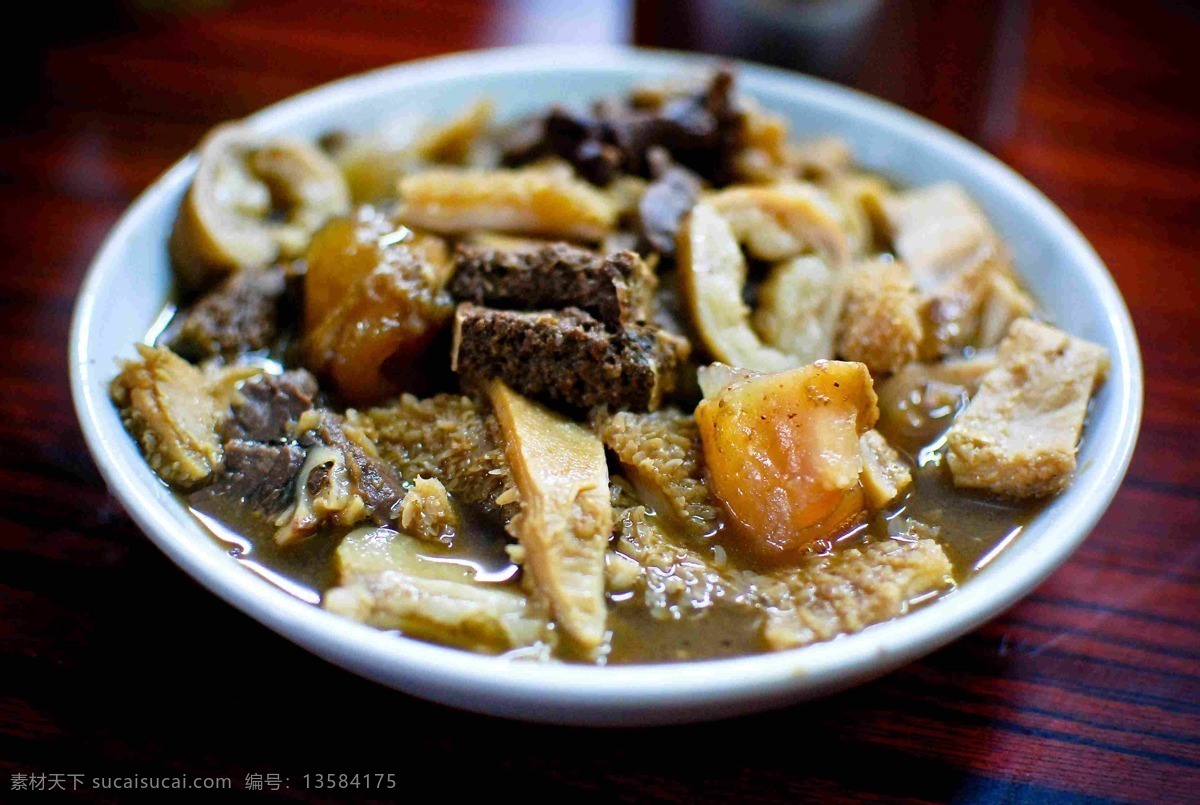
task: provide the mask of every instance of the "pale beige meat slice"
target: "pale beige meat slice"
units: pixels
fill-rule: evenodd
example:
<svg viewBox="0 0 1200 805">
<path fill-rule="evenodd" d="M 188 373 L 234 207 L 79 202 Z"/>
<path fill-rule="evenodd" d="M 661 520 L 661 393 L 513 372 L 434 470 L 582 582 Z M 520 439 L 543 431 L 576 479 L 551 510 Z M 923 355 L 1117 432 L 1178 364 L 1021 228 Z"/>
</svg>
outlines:
<svg viewBox="0 0 1200 805">
<path fill-rule="evenodd" d="M 443 234 L 460 234 L 479 230 L 590 242 L 601 241 L 616 225 L 618 209 L 610 197 L 588 184 L 568 174 L 535 167 L 519 169 L 465 170 L 432 169 L 400 179 L 401 206 L 398 217 L 403 223 Z"/>
<path fill-rule="evenodd" d="M 734 366 L 761 371 L 778 371 L 832 356 L 833 329 L 841 303 L 841 284 L 836 280 L 851 253 L 841 209 L 823 190 L 801 182 L 777 185 L 732 187 L 709 195 L 686 216 L 678 234 L 677 251 L 683 297 L 697 332 L 713 358 Z M 763 285 L 763 312 L 751 325 L 751 311 L 742 298 L 748 268 L 739 243 L 758 259 L 784 261 Z M 791 260 L 809 249 L 817 253 L 821 265 Z"/>
<path fill-rule="evenodd" d="M 854 632 L 904 614 L 914 602 L 948 589 L 953 585 L 951 564 L 941 545 L 930 539 L 920 539 L 913 542 L 887 541 L 811 557 L 797 570 L 758 579 L 760 601 L 768 608 L 762 630 L 763 641 L 770 650 L 779 650 L 801 646 Z"/>
<path fill-rule="evenodd" d="M 868 507 L 875 509 L 881 508 L 900 496 L 912 483 L 911 471 L 900 455 L 877 430 L 873 429 L 863 434 L 859 441 L 862 464 L 861 480 Z"/>
<path fill-rule="evenodd" d="M 412 636 L 479 651 L 497 652 L 535 644 L 543 637 L 546 621 L 528 597 L 515 590 L 476 583 L 471 570 L 465 565 L 436 560 L 453 554 L 438 552 L 437 547 L 389 529 L 362 528 L 345 537 L 335 553 L 340 583 L 323 596 L 324 609 L 380 629 L 395 629 Z"/>
<path fill-rule="evenodd" d="M 1033 300 L 1017 286 L 1009 260 L 1000 238 L 977 205 L 959 185 L 944 183 L 885 197 L 881 206 L 897 255 L 909 266 L 917 289 L 924 295 L 925 342 L 922 349 L 923 357 L 933 358 L 966 346 L 987 347 L 995 345 L 1014 319 L 1032 312 Z"/>
<path fill-rule="evenodd" d="M 604 595 L 605 550 L 614 525 L 604 445 L 591 430 L 517 394 L 498 380 L 488 385 L 488 393 L 503 431 L 507 457 L 521 497 L 521 510 L 511 526 L 524 552 L 524 566 L 537 592 L 547 600 L 557 624 L 585 650 L 595 649 L 604 642 L 607 613 Z"/>
<path fill-rule="evenodd" d="M 786 158 L 795 173 L 803 178 L 809 178 L 820 181 L 827 181 L 849 171 L 853 165 L 853 152 L 849 143 L 841 137 L 824 135 L 795 142 L 784 146 Z"/>
<path fill-rule="evenodd" d="M 1021 289 L 1013 278 L 1002 272 L 993 272 L 989 278 L 987 287 L 983 293 L 980 311 L 974 339 L 976 346 L 983 348 L 994 347 L 1001 341 L 1014 321 L 1031 315 L 1035 307 L 1033 299 Z"/>
<path fill-rule="evenodd" d="M 682 299 L 700 339 L 713 358 L 733 366 L 761 371 L 778 371 L 799 365 L 796 358 L 763 342 L 750 323 L 751 311 L 741 296 L 748 272 L 745 259 L 729 224 L 709 205 L 699 202 L 686 217 L 678 233 L 677 252 Z"/>
<path fill-rule="evenodd" d="M 828 187 L 829 193 L 843 210 L 851 253 L 855 255 L 864 256 L 883 250 L 888 241 L 887 233 L 888 229 L 883 211 L 883 202 L 890 195 L 891 190 L 886 180 L 876 175 L 852 172 L 834 176 Z"/>
<path fill-rule="evenodd" d="M 924 336 L 924 331 L 920 311 L 921 302 L 915 291 L 909 271 L 905 264 L 884 260 L 864 262 L 854 267 L 847 284 L 840 320 L 837 353 L 842 359 L 865 363 L 874 375 L 893 372 L 917 358 Z"/>
<path fill-rule="evenodd" d="M 952 183 L 941 183 L 892 195 L 883 200 L 883 211 L 897 256 L 908 265 L 917 288 L 925 292 L 936 291 L 962 272 L 986 260 L 998 258 L 1002 250 L 999 239 L 988 221 L 975 203 L 960 186 Z"/>
<path fill-rule="evenodd" d="M 690 534 L 703 535 L 715 531 L 718 524 L 718 506 L 711 496 L 703 476 L 703 455 L 699 432 L 694 417 L 672 408 L 646 414 L 623 411 L 612 414 L 600 408 L 591 417 L 592 425 L 604 443 L 615 455 L 643 501 L 678 528 Z"/>
<path fill-rule="evenodd" d="M 166 482 L 183 487 L 195 486 L 206 480 L 221 461 L 223 454 L 219 428 L 228 417 L 237 382 L 258 373 L 257 369 L 240 368 L 205 371 L 189 363 L 167 348 L 136 345 L 140 358 L 126 362 L 110 386 L 110 394 L 128 431 L 138 443 L 150 466 Z"/>
<path fill-rule="evenodd" d="M 267 138 L 236 122 L 216 126 L 200 144 L 197 172 L 181 204 L 167 245 L 179 280 L 187 290 L 199 290 L 239 270 L 268 266 L 278 260 L 301 256 L 313 234 L 331 217 L 345 214 L 350 208 L 349 190 L 340 171 L 319 149 L 308 143 L 281 137 Z"/>
<path fill-rule="evenodd" d="M 406 533 L 427 541 L 450 542 L 461 524 L 458 512 L 445 487 L 439 479 L 418 476 L 412 487 L 405 495 L 400 504 L 400 524 Z"/>
<path fill-rule="evenodd" d="M 822 259 L 813 255 L 803 255 L 774 265 L 758 290 L 758 305 L 753 315 L 754 327 L 767 345 L 793 357 L 799 366 L 833 357 L 836 325 L 844 294 L 844 284 L 838 274 Z"/>
<path fill-rule="evenodd" d="M 1063 490 L 1076 467 L 1076 451 L 1090 396 L 1107 373 L 1108 355 L 1103 348 L 1026 318 L 1014 323 L 998 349 L 998 366 L 986 375 L 979 390 L 947 434 L 948 460 L 956 486 L 983 489 L 1012 498 L 1036 498 Z"/>
</svg>

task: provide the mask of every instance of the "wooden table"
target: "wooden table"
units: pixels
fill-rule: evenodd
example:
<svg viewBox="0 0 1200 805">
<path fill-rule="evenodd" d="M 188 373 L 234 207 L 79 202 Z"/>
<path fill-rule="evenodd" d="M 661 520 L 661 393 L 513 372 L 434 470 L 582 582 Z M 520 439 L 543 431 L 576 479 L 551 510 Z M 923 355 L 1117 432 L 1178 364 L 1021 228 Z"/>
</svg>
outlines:
<svg viewBox="0 0 1200 805">
<path fill-rule="evenodd" d="M 303 773 L 395 773 L 400 782 L 523 796 L 530 793 L 692 799 L 892 798 L 1037 801 L 1094 797 L 1156 801 L 1200 798 L 1200 359 L 1200 112 L 1200 16 L 1185 3 L 1147 0 L 1123 12 L 1116 4 L 1033 0 L 1024 71 L 1011 87 L 1012 135 L 987 144 L 1065 210 L 1105 258 L 1132 309 L 1146 364 L 1146 416 L 1134 462 L 1117 500 L 1080 551 L 1031 596 L 993 623 L 883 680 L 819 702 L 724 723 L 638 731 L 548 728 L 478 717 L 411 699 L 336 669 L 256 624 L 202 589 L 154 548 L 107 495 L 77 431 L 66 378 L 66 341 L 74 296 L 96 247 L 125 207 L 215 121 L 239 116 L 319 82 L 389 63 L 453 50 L 525 41 L 625 40 L 629 15 L 619 1 L 571 11 L 569 3 L 357 0 L 339 3 L 269 0 L 184 18 L 120 18 L 105 35 L 70 32 L 39 51 L 38 78 L 8 108 L 0 146 L 3 384 L 0 406 L 3 667 L 0 709 L 8 774 L 225 775 L 241 790 L 248 774 L 285 774 L 287 797 L 304 797 Z M 116 792 L 85 790 L 76 793 L 111 800 Z"/>
</svg>

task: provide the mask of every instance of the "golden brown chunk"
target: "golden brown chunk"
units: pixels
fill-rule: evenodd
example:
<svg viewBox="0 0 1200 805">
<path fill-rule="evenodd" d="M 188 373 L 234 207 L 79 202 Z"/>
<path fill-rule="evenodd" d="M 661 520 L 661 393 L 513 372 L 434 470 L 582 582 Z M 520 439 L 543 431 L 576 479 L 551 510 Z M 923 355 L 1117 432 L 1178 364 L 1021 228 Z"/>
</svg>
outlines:
<svg viewBox="0 0 1200 805">
<path fill-rule="evenodd" d="M 608 196 L 585 182 L 560 173 L 539 168 L 511 170 L 429 170 L 401 179 L 400 188 L 403 205 L 399 214 L 404 223 L 445 234 L 457 234 L 479 230 L 590 242 L 601 241 L 616 224 L 617 207 Z"/>
<path fill-rule="evenodd" d="M 220 426 L 230 415 L 230 408 L 237 381 L 256 374 L 257 370 L 244 368 L 207 373 L 185 361 L 167 348 L 137 345 L 139 359 L 126 361 L 109 389 L 126 428 L 138 443 L 149 464 L 164 481 L 182 487 L 195 486 L 209 477 L 222 458 L 222 443 L 218 433 Z"/>
<path fill-rule="evenodd" d="M 473 650 L 493 653 L 537 643 L 545 632 L 546 620 L 535 605 L 518 592 L 477 583 L 469 567 L 435 560 L 454 555 L 445 549 L 387 529 L 362 528 L 345 537 L 336 552 L 340 585 L 324 594 L 323 607 L 330 611 L 380 629 L 397 629 L 405 634 Z"/>
<path fill-rule="evenodd" d="M 889 373 L 916 359 L 923 337 L 920 304 L 907 269 L 903 264 L 887 261 L 870 261 L 855 268 L 849 280 L 841 313 L 837 353 L 843 359 L 865 363 L 872 373 Z"/>
<path fill-rule="evenodd" d="M 759 577 L 760 597 L 768 609 L 762 637 L 770 650 L 779 650 L 801 646 L 854 632 L 904 614 L 913 602 L 953 587 L 951 564 L 943 549 L 932 539 L 920 539 L 914 542 L 888 541 L 806 558 L 801 566 L 794 571 L 772 579 Z"/>
<path fill-rule="evenodd" d="M 224 124 L 209 133 L 199 147 L 199 167 L 181 207 L 170 238 L 169 248 L 182 284 L 189 290 L 198 290 L 235 271 L 269 265 L 277 259 L 300 256 L 312 235 L 328 218 L 348 212 L 350 194 L 340 171 L 317 149 L 309 144 L 284 138 L 264 138 L 241 124 Z"/>
<path fill-rule="evenodd" d="M 605 641 L 606 608 L 604 595 L 605 549 L 614 525 L 604 444 L 588 429 L 518 395 L 499 381 L 493 381 L 487 389 L 504 434 L 506 451 L 522 501 L 521 512 L 513 526 L 525 556 L 524 568 L 529 572 L 536 590 L 547 600 L 558 625 L 585 650 L 595 649 Z"/>
<path fill-rule="evenodd" d="M 1076 466 L 1076 448 L 1087 411 L 1088 400 L 1106 374 L 1109 356 L 1102 347 L 1070 336 L 1050 326 L 1023 319 L 1014 323 L 998 350 L 999 365 L 985 376 L 978 392 L 947 434 L 948 460 L 956 486 L 987 489 L 998 494 L 1020 498 L 1042 497 L 1057 492 L 1066 487 Z"/>
<path fill-rule="evenodd" d="M 738 179 L 748 182 L 771 183 L 795 178 L 791 165 L 787 163 L 788 137 L 788 122 L 783 116 L 765 110 L 751 99 L 742 98 L 744 120 L 741 147 L 734 156 L 733 167 Z"/>
<path fill-rule="evenodd" d="M 900 455 L 877 430 L 872 429 L 860 436 L 860 451 L 862 458 L 862 472 L 860 476 L 868 507 L 875 509 L 881 508 L 899 497 L 912 483 L 911 471 Z"/>
<path fill-rule="evenodd" d="M 878 414 L 870 373 L 862 363 L 822 361 L 798 369 L 736 381 L 702 402 L 696 410 L 710 486 L 714 495 L 724 504 L 728 516 L 725 524 L 741 542 L 764 559 L 778 561 L 793 558 L 813 541 L 833 535 L 863 513 L 863 497 L 859 477 L 862 465 L 858 438 L 875 424 Z"/>
<path fill-rule="evenodd" d="M 402 272 L 421 278 L 428 287 L 435 289 L 444 286 L 454 269 L 446 243 L 442 238 L 406 229 L 376 207 L 362 206 L 353 215 L 334 219 L 317 232 L 305 255 L 304 296 L 304 323 L 306 330 L 315 330 L 363 278 L 383 266 L 393 267 Z"/>
<path fill-rule="evenodd" d="M 611 415 L 604 409 L 597 410 L 591 418 L 593 426 L 606 446 L 615 454 L 642 500 L 685 532 L 700 535 L 712 533 L 718 526 L 718 509 L 711 497 L 703 476 L 703 456 L 698 427 L 693 417 L 672 407 L 654 413 L 642 414 L 623 411 Z"/>
<path fill-rule="evenodd" d="M 452 301 L 443 287 L 452 269 L 444 242 L 434 237 L 417 235 L 403 227 L 397 228 L 369 211 L 356 220 L 336 221 L 315 240 L 306 285 L 315 296 L 305 305 L 309 330 L 304 345 L 307 367 L 331 379 L 335 387 L 352 404 L 372 403 L 402 390 L 430 341 L 453 312 Z"/>
</svg>

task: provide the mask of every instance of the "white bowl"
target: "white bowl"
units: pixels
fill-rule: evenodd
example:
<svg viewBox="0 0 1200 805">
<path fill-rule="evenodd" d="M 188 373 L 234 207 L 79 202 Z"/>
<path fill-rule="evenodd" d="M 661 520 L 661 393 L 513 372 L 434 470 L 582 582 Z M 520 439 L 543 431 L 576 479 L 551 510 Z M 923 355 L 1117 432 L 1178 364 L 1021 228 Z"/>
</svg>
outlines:
<svg viewBox="0 0 1200 805">
<path fill-rule="evenodd" d="M 462 708 L 521 719 L 582 724 L 646 724 L 708 719 L 815 697 L 873 678 L 940 647 L 1003 611 L 1036 586 L 1080 544 L 1113 498 L 1130 460 L 1142 413 L 1142 369 L 1132 322 L 1114 283 L 1092 248 L 1056 207 L 1013 171 L 968 142 L 899 108 L 833 85 L 779 70 L 744 64 L 739 75 L 742 89 L 789 118 L 797 134 L 835 133 L 849 140 L 862 164 L 913 185 L 953 179 L 975 196 L 1011 248 L 1023 278 L 1062 329 L 1105 346 L 1112 353 L 1112 373 L 1096 398 L 1074 481 L 990 565 L 956 592 L 911 614 L 826 643 L 780 653 L 682 664 L 605 667 L 503 661 L 377 631 L 302 602 L 236 563 L 151 472 L 109 401 L 106 385 L 161 310 L 172 286 L 165 244 L 175 211 L 196 167 L 195 155 L 184 158 L 148 189 L 115 226 L 92 265 L 77 303 L 70 344 L 71 389 L 85 437 L 106 482 L 134 520 L 169 557 L 213 592 L 277 632 L 338 665 L 397 689 Z M 250 118 L 257 130 L 315 137 L 332 128 L 368 129 L 415 108 L 413 119 L 449 115 L 480 95 L 491 96 L 506 117 L 563 101 L 578 104 L 642 81 L 698 73 L 712 66 L 712 60 L 690 55 L 619 48 L 537 47 L 474 52 L 396 66 L 320 87 L 267 108 Z"/>
</svg>

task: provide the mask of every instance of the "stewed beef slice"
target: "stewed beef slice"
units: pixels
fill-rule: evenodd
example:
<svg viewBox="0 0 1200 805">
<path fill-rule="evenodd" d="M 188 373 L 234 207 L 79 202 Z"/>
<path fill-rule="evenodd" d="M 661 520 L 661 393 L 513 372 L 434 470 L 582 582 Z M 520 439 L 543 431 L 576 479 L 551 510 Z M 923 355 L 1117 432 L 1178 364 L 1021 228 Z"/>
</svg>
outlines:
<svg viewBox="0 0 1200 805">
<path fill-rule="evenodd" d="M 346 424 L 342 416 L 329 412 L 319 412 L 319 423 L 301 437 L 301 443 L 311 446 L 324 445 L 343 453 L 353 493 L 361 499 L 367 510 L 367 515 L 379 525 L 395 519 L 399 504 L 405 493 L 403 482 L 391 466 L 378 456 L 374 446 L 360 430 Z"/>
<path fill-rule="evenodd" d="M 278 338 L 280 321 L 279 304 L 286 290 L 285 270 L 279 266 L 266 269 L 241 271 L 235 274 L 186 309 L 164 335 L 164 340 L 176 353 L 194 362 L 220 356 L 230 361 L 243 353 L 269 349 Z"/>
<path fill-rule="evenodd" d="M 277 375 L 263 375 L 245 382 L 239 392 L 240 399 L 233 405 L 233 417 L 226 423 L 222 434 L 226 440 L 236 439 L 266 442 L 288 439 L 295 431 L 296 424 L 302 414 L 314 407 L 314 399 L 317 393 L 317 381 L 311 373 L 301 369 Z"/>
<path fill-rule="evenodd" d="M 205 510 L 217 506 L 227 510 L 240 503 L 240 512 L 251 512 L 263 521 L 272 521 L 286 510 L 292 501 L 296 477 L 304 461 L 306 451 L 297 444 L 288 442 L 269 444 L 250 440 L 234 439 L 224 444 L 224 459 L 216 474 L 212 484 L 190 495 L 190 502 Z"/>
<path fill-rule="evenodd" d="M 654 180 L 649 184 L 639 201 L 637 209 L 637 225 L 642 245 L 669 257 L 674 257 L 676 238 L 682 218 L 695 204 L 702 189 L 702 183 L 699 177 L 690 170 L 672 161 L 667 151 L 659 147 L 651 148 L 648 155 L 651 174 Z"/>
<path fill-rule="evenodd" d="M 586 180 L 604 186 L 619 172 L 650 176 L 648 152 L 655 145 L 666 149 L 674 159 L 715 185 L 726 184 L 732 177 L 732 160 L 743 139 L 744 119 L 733 93 L 734 76 L 730 70 L 719 70 L 701 92 L 666 97 L 659 105 L 648 107 L 627 101 L 600 103 L 589 113 L 578 113 L 555 107 L 545 116 L 517 127 L 504 147 L 504 160 L 511 165 L 521 165 L 552 154 L 569 161 Z"/>
<path fill-rule="evenodd" d="M 299 442 L 307 451 L 296 485 L 295 503 L 288 521 L 275 533 L 278 544 L 288 544 L 312 535 L 328 523 L 346 527 L 368 520 L 381 525 L 395 522 L 405 490 L 402 481 L 394 469 L 379 457 L 372 442 L 361 430 L 345 422 L 343 416 L 324 410 L 308 412 L 302 418 Z"/>
</svg>

